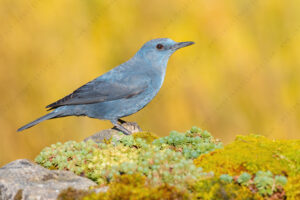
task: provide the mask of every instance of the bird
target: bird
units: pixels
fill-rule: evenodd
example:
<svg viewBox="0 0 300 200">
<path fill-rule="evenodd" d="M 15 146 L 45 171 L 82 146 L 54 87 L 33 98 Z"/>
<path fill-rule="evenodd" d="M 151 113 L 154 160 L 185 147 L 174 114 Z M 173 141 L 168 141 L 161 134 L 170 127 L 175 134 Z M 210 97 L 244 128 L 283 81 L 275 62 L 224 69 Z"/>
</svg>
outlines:
<svg viewBox="0 0 300 200">
<path fill-rule="evenodd" d="M 77 89 L 70 94 L 55 102 L 47 106 L 49 113 L 21 127 L 16 131 L 22 131 L 36 125 L 41 122 L 50 119 L 72 116 L 84 116 L 104 120 L 108 120 L 120 131 L 129 136 L 132 133 L 122 125 L 123 120 L 121 118 L 134 114 L 143 108 L 156 96 L 164 81 L 168 60 L 173 53 L 179 49 L 194 44 L 192 41 L 182 42 L 176 42 L 168 38 L 159 38 L 150 40 L 143 45 L 132 58 L 107 72 L 82 86 Z"/>
</svg>

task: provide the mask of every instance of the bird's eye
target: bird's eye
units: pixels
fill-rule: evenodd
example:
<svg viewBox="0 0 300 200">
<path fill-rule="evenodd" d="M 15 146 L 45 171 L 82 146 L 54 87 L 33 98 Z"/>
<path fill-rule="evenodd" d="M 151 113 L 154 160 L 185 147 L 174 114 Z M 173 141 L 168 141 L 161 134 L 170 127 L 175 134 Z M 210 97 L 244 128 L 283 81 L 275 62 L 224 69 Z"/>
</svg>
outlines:
<svg viewBox="0 0 300 200">
<path fill-rule="evenodd" d="M 164 46 L 162 44 L 158 44 L 157 43 L 156 48 L 160 50 L 163 49 Z"/>
</svg>

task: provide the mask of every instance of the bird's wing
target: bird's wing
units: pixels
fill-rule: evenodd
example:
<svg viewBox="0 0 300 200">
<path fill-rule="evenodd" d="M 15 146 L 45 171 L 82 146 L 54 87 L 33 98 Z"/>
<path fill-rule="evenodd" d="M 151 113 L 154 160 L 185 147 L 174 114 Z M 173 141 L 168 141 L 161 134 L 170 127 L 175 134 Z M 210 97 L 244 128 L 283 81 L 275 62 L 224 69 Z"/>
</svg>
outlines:
<svg viewBox="0 0 300 200">
<path fill-rule="evenodd" d="M 103 102 L 132 97 L 141 93 L 147 88 L 150 80 L 143 76 L 135 75 L 137 76 L 128 76 L 123 78 L 116 81 L 112 81 L 108 79 L 102 79 L 100 77 L 86 84 L 79 88 L 69 95 L 51 104 L 46 107 L 52 109 L 65 105 L 69 105 L 88 104 Z"/>
</svg>

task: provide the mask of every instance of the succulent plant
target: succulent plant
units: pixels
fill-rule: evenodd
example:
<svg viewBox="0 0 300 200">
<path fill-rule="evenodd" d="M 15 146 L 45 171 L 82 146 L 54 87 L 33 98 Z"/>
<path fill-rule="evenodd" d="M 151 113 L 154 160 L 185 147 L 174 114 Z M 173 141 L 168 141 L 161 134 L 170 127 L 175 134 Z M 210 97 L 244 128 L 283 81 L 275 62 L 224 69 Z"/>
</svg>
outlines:
<svg viewBox="0 0 300 200">
<path fill-rule="evenodd" d="M 281 175 L 277 175 L 276 177 L 275 175 L 275 184 L 278 186 L 285 186 L 286 185 L 288 180 L 287 179 L 286 177 Z"/>
<path fill-rule="evenodd" d="M 254 179 L 254 183 L 258 191 L 261 195 L 272 195 L 279 187 L 283 187 L 287 182 L 287 178 L 284 176 L 278 175 L 274 177 L 274 175 L 269 171 L 258 171 L 256 174 Z"/>
<path fill-rule="evenodd" d="M 180 152 L 188 159 L 193 159 L 198 157 L 199 155 L 207 153 L 212 151 L 216 149 L 222 148 L 222 143 L 217 140 L 214 139 L 208 131 L 203 131 L 203 130 L 199 128 L 194 126 L 184 134 L 185 133 L 180 133 L 176 131 L 171 131 L 169 136 L 164 137 L 154 140 L 153 144 L 162 148 L 170 148 L 178 152 Z"/>
<path fill-rule="evenodd" d="M 220 180 L 224 182 L 225 183 L 231 183 L 233 180 L 232 176 L 231 176 L 227 174 L 223 174 L 220 176 Z"/>
<path fill-rule="evenodd" d="M 262 171 L 258 171 L 254 179 L 254 183 L 256 187 L 257 188 L 259 193 L 263 195 L 271 195 L 273 193 L 273 189 L 272 189 L 274 182 L 273 174 L 269 171 L 265 172 Z"/>
<path fill-rule="evenodd" d="M 35 161 L 45 167 L 52 169 L 59 169 L 70 170 L 77 174 L 83 175 L 95 181 L 100 184 L 110 182 L 115 175 L 126 174 L 132 174 L 139 173 L 145 175 L 149 184 L 159 185 L 166 184 L 181 186 L 191 181 L 196 180 L 200 177 L 207 174 L 202 172 L 202 168 L 198 168 L 194 165 L 192 160 L 186 159 L 184 155 L 180 152 L 175 151 L 170 148 L 161 148 L 161 146 L 153 145 L 140 137 L 131 135 L 122 138 L 109 144 L 100 143 L 100 144 L 94 142 L 90 140 L 86 142 L 79 142 L 69 141 L 64 144 L 58 143 L 45 148 L 36 158 Z"/>
<path fill-rule="evenodd" d="M 238 177 L 237 181 L 239 184 L 247 186 L 248 185 L 250 180 L 251 180 L 251 175 L 249 173 L 245 172 L 243 173 Z"/>
</svg>

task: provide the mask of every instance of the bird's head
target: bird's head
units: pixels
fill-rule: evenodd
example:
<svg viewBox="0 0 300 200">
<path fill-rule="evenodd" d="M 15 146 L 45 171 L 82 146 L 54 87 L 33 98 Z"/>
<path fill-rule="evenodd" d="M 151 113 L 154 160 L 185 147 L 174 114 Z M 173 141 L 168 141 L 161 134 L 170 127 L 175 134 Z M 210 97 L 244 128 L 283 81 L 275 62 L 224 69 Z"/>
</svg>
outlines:
<svg viewBox="0 0 300 200">
<path fill-rule="evenodd" d="M 154 39 L 149 41 L 145 43 L 135 56 L 139 59 L 144 59 L 148 61 L 146 62 L 150 62 L 154 65 L 166 65 L 170 56 L 177 50 L 183 47 L 185 47 L 194 44 L 194 42 L 176 42 L 168 38 L 161 38 L 157 39 Z"/>
</svg>

